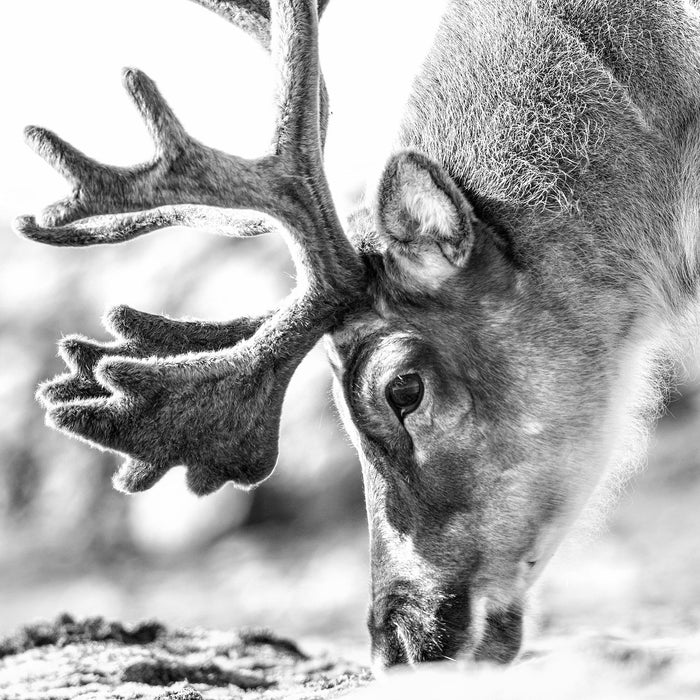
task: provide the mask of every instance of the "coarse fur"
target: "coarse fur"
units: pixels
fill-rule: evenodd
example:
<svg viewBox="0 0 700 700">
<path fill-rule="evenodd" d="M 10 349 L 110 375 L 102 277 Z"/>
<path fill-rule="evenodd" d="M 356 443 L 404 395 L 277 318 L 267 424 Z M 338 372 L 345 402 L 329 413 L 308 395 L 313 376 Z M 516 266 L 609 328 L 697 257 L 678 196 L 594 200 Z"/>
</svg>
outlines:
<svg viewBox="0 0 700 700">
<path fill-rule="evenodd" d="M 152 317 L 123 307 L 109 317 L 117 342 L 105 345 L 74 336 L 61 344 L 70 372 L 46 384 L 40 393 L 53 426 L 130 457 L 119 480 L 125 490 L 148 488 L 169 467 L 184 461 L 192 488 L 203 494 L 231 479 L 241 487 L 258 483 L 273 471 L 281 402 L 291 373 L 312 344 L 325 332 L 338 406 L 362 461 L 372 560 L 369 624 L 375 658 L 383 665 L 457 657 L 509 662 L 520 649 L 527 592 L 593 494 L 628 473 L 658 407 L 673 350 L 694 330 L 700 282 L 700 179 L 700 20 L 696 6 L 680 0 L 452 0 L 412 94 L 376 194 L 349 219 L 347 230 L 354 247 L 344 245 L 320 163 L 327 111 L 316 53 L 316 5 L 310 0 L 277 0 L 271 8 L 257 0 L 196 0 L 254 34 L 276 57 L 280 83 L 278 123 L 273 154 L 251 162 L 204 147 L 187 136 L 152 83 L 141 74 L 127 72 L 127 85 L 157 140 L 154 162 L 119 172 L 94 163 L 45 130 L 30 130 L 30 142 L 77 186 L 72 196 L 45 211 L 41 221 L 19 219 L 19 232 L 45 243 L 68 246 L 121 241 L 174 223 L 209 224 L 246 236 L 266 230 L 216 207 L 255 208 L 280 220 L 287 229 L 300 276 L 300 288 L 280 310 L 263 318 L 217 324 Z M 421 388 L 409 411 L 391 403 L 389 389 L 398 376 Z"/>
<path fill-rule="evenodd" d="M 521 425 L 518 435 L 503 433 L 491 442 L 505 457 L 470 456 L 465 446 L 452 445 L 453 473 L 441 474 L 438 445 L 468 427 L 467 419 L 424 436 L 429 427 L 408 416 L 405 426 L 434 483 L 459 491 L 455 470 L 467 468 L 472 483 L 484 488 L 481 497 L 430 502 L 424 483 L 412 497 L 383 463 L 397 459 L 378 456 L 363 435 L 377 416 L 363 417 L 368 392 L 346 384 L 347 420 L 366 459 L 365 473 L 373 536 L 374 639 L 378 658 L 386 663 L 434 658 L 461 650 L 505 661 L 518 649 L 520 621 L 512 612 L 585 503 L 610 503 L 643 456 L 648 430 L 658 412 L 669 378 L 669 361 L 697 329 L 696 315 L 700 275 L 698 169 L 700 82 L 700 27 L 696 10 L 680 2 L 501 2 L 453 0 L 409 100 L 396 147 L 398 161 L 419 153 L 443 171 L 435 191 L 445 191 L 445 180 L 455 184 L 483 224 L 457 227 L 472 248 L 471 267 L 439 265 L 445 236 L 433 212 L 422 217 L 434 236 L 434 257 L 427 256 L 425 239 L 410 251 L 382 217 L 397 206 L 386 192 L 406 191 L 404 230 L 417 232 L 412 197 L 428 199 L 422 179 L 406 177 L 397 189 L 394 161 L 386 169 L 378 197 L 352 218 L 350 229 L 357 248 L 378 257 L 375 313 L 385 322 L 384 333 L 405 332 L 408 324 L 430 348 L 451 349 L 438 360 L 444 370 L 463 351 L 463 365 L 444 374 L 468 386 L 477 405 L 478 373 L 492 373 L 483 383 L 502 403 L 482 428 L 494 436 L 499 422 Z M 384 600 L 393 587 L 409 588 L 395 561 L 397 544 L 382 544 L 388 525 L 414 542 L 425 540 L 414 556 L 432 563 L 431 573 L 416 570 L 414 590 L 431 589 L 422 608 L 422 651 L 393 636 Z M 383 334 L 376 318 L 367 332 L 359 319 L 353 337 L 335 335 L 337 375 L 358 374 L 352 347 Z M 438 594 L 472 599 L 460 634 L 444 633 L 436 656 L 435 627 L 453 625 L 434 602 Z M 500 627 L 501 648 L 485 637 L 493 624 L 484 625 L 483 602 L 513 622 Z M 473 513 L 473 522 L 436 527 L 440 511 Z M 510 527 L 507 512 L 514 523 L 508 546 L 523 543 L 520 556 L 492 547 Z M 532 572 L 516 574 L 513 568 L 522 554 L 537 561 Z M 420 363 L 395 354 L 393 368 L 414 372 Z M 487 568 L 474 553 L 490 558 L 493 569 L 480 586 L 480 572 Z M 395 510 L 413 511 L 413 517 L 397 517 Z M 487 475 L 501 461 L 500 476 Z M 433 506 L 420 514 L 419 500 Z M 465 207 L 458 196 L 452 213 Z M 505 474 L 515 482 L 509 495 Z"/>
</svg>

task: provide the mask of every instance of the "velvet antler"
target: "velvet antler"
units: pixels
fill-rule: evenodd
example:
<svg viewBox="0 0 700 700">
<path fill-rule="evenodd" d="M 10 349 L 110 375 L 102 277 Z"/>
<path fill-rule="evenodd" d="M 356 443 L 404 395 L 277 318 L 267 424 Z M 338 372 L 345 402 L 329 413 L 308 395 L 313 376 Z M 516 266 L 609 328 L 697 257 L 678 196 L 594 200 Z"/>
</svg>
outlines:
<svg viewBox="0 0 700 700">
<path fill-rule="evenodd" d="M 198 494 L 211 492 L 230 479 L 242 487 L 258 483 L 271 474 L 277 458 L 279 422 L 284 393 L 295 368 L 319 338 L 341 321 L 346 313 L 366 303 L 365 267 L 342 231 L 322 167 L 322 122 L 316 0 L 277 0 L 270 3 L 271 49 L 278 71 L 278 114 L 272 153 L 252 162 L 207 148 L 187 135 L 148 77 L 135 71 L 126 72 L 126 83 L 157 142 L 155 161 L 132 169 L 109 168 L 92 161 L 48 131 L 31 129 L 28 136 L 39 152 L 76 185 L 73 196 L 45 210 L 40 224 L 30 217 L 20 218 L 15 227 L 29 238 L 53 245 L 85 245 L 121 241 L 173 224 L 202 225 L 247 236 L 265 229 L 217 207 L 255 209 L 282 222 L 298 271 L 298 286 L 278 310 L 263 319 L 243 319 L 222 325 L 175 321 L 122 308 L 110 317 L 118 342 L 100 345 L 79 337 L 65 340 L 61 349 L 73 373 L 46 386 L 40 393 L 47 406 L 47 421 L 53 426 L 103 448 L 129 455 L 115 482 L 127 492 L 148 488 L 171 466 L 186 464 L 189 487 Z M 242 25 L 241 16 L 254 19 L 254 33 L 265 42 L 266 6 L 255 0 L 224 2 L 197 0 Z"/>
<path fill-rule="evenodd" d="M 237 205 L 226 186 L 226 173 L 216 174 L 221 164 L 189 138 L 151 80 L 145 74 L 127 69 L 124 74 L 125 86 L 143 117 L 156 143 L 156 154 L 150 163 L 127 169 L 111 167 L 94 162 L 47 130 L 30 126 L 26 131 L 28 143 L 75 186 L 73 195 L 48 207 L 42 215 L 42 222 L 70 222 L 81 217 L 88 208 L 104 214 L 113 209 L 124 211 L 141 205 L 154 207 L 161 202 L 166 206 L 135 215 L 93 219 L 59 231 L 42 227 L 31 217 L 22 217 L 15 222 L 17 230 L 29 237 L 55 245 L 85 245 L 97 242 L 114 243 L 171 225 L 206 226 L 212 231 L 240 236 L 250 236 L 270 232 L 267 222 L 239 216 L 235 211 L 179 203 L 209 201 L 191 184 L 202 182 L 198 168 L 201 163 L 209 170 L 208 177 L 219 185 L 206 194 L 222 207 Z M 60 340 L 59 351 L 70 371 L 42 384 L 36 395 L 43 404 L 106 396 L 111 392 L 96 379 L 95 370 L 100 359 L 106 356 L 163 357 L 190 352 L 220 349 L 231 346 L 254 333 L 267 317 L 239 319 L 223 324 L 171 320 L 119 306 L 108 313 L 105 324 L 117 342 L 100 343 L 76 334 Z M 244 0 L 238 3 L 227 0 L 192 0 L 223 17 L 255 38 L 270 52 L 270 8 L 268 0 Z M 320 124 L 322 148 L 325 142 L 328 110 L 325 83 L 320 75 Z M 97 172 L 102 174 L 96 197 L 89 194 Z M 319 15 L 325 8 L 328 0 L 319 0 Z M 87 228 L 97 240 L 90 240 L 83 234 Z M 217 153 L 222 159 L 231 158 L 227 154 Z"/>
<path fill-rule="evenodd" d="M 111 310 L 104 320 L 104 324 L 114 337 L 116 341 L 104 343 L 92 340 L 79 335 L 72 335 L 59 340 L 59 352 L 70 371 L 41 384 L 37 391 L 37 399 L 47 408 L 54 404 L 111 395 L 109 389 L 100 383 L 96 375 L 97 366 L 102 358 L 118 356 L 135 358 L 166 357 L 195 352 L 214 351 L 232 347 L 242 340 L 252 336 L 271 314 L 258 317 L 242 317 L 229 322 L 211 322 L 173 319 L 136 310 L 127 306 L 118 306 Z"/>
</svg>

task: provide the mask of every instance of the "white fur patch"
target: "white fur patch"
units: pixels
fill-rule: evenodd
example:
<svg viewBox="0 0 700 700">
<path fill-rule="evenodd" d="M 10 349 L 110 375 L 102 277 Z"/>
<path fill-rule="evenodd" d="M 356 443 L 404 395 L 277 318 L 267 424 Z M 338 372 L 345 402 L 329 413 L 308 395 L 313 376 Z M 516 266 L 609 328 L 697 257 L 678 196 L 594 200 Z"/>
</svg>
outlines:
<svg viewBox="0 0 700 700">
<path fill-rule="evenodd" d="M 398 254 L 393 257 L 400 268 L 403 275 L 405 286 L 436 291 L 454 272 L 454 268 L 442 255 L 439 250 L 426 250 L 413 257 Z"/>
<path fill-rule="evenodd" d="M 374 532 L 387 544 L 387 548 L 391 553 L 391 566 L 392 574 L 397 578 L 402 577 L 415 582 L 423 582 L 435 579 L 435 572 L 431 571 L 423 558 L 417 553 L 413 539 L 407 535 L 402 535 L 395 530 L 383 519 L 377 518 L 374 523 Z"/>
<path fill-rule="evenodd" d="M 535 420 L 525 420 L 522 424 L 522 429 L 523 433 L 527 435 L 534 436 L 541 434 L 544 430 L 544 426 L 539 422 Z"/>
<path fill-rule="evenodd" d="M 616 502 L 623 487 L 634 473 L 642 466 L 650 431 L 659 412 L 662 388 L 659 383 L 658 371 L 668 347 L 669 339 L 668 327 L 658 321 L 649 320 L 644 326 L 638 328 L 627 348 L 619 354 L 618 374 L 610 392 L 607 410 L 605 443 L 608 457 L 603 467 L 600 481 L 595 488 L 584 513 L 583 520 L 588 527 L 599 528 L 612 505 Z"/>
<path fill-rule="evenodd" d="M 470 632 L 471 642 L 469 654 L 475 649 L 479 647 L 483 639 L 486 628 L 486 624 L 488 608 L 488 599 L 484 596 L 472 598 L 471 611 L 471 615 Z"/>
<path fill-rule="evenodd" d="M 404 206 L 409 215 L 420 224 L 419 236 L 429 236 L 433 239 L 436 232 L 443 238 L 450 237 L 458 226 L 458 217 L 453 204 L 445 193 L 436 187 L 429 174 L 411 165 L 403 163 L 400 168 L 403 184 L 401 194 Z"/>
<path fill-rule="evenodd" d="M 677 224 L 677 233 L 680 239 L 685 259 L 689 269 L 694 269 L 698 264 L 698 241 L 700 237 L 700 177 L 697 164 L 700 160 L 700 124 L 690 133 L 685 145 L 684 162 L 684 167 L 681 174 L 682 191 L 678 207 Z"/>
</svg>

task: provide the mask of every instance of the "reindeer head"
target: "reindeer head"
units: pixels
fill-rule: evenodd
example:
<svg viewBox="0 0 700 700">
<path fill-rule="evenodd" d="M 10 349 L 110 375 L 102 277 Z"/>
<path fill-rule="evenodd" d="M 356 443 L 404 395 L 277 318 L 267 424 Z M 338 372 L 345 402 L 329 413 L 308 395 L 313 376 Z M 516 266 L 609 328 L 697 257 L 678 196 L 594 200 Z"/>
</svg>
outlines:
<svg viewBox="0 0 700 700">
<path fill-rule="evenodd" d="M 362 460 L 371 540 L 372 596 L 369 626 L 376 656 L 386 664 L 452 657 L 466 650 L 477 658 L 509 661 L 520 649 L 523 596 L 552 553 L 567 520 L 577 511 L 593 482 L 589 464 L 601 458 L 602 413 L 600 350 L 572 320 L 571 310 L 551 299 L 514 259 L 506 235 L 477 212 L 467 193 L 436 163 L 418 153 L 407 151 L 394 155 L 386 166 L 375 205 L 356 216 L 351 227 L 358 249 L 367 251 L 373 283 L 372 310 L 352 316 L 329 337 L 328 347 L 334 372 L 336 400 Z"/>
<path fill-rule="evenodd" d="M 521 270 L 504 234 L 478 207 L 472 196 L 437 164 L 419 153 L 401 152 L 389 159 L 374 208 L 361 211 L 350 224 L 352 246 L 338 221 L 322 168 L 322 151 L 328 110 L 317 58 L 317 8 L 313 0 L 216 0 L 196 0 L 254 34 L 272 52 L 279 69 L 279 111 L 272 153 L 252 162 L 205 147 L 187 134 L 150 80 L 138 71 L 126 71 L 125 84 L 155 137 L 155 160 L 132 168 L 113 168 L 94 162 L 47 130 L 30 128 L 28 141 L 75 186 L 71 196 L 45 210 L 39 220 L 23 216 L 14 225 L 24 236 L 56 246 L 120 242 L 169 225 L 205 226 L 242 236 L 269 231 L 269 225 L 236 215 L 235 209 L 255 209 L 275 218 L 285 227 L 299 272 L 299 288 L 280 308 L 261 318 L 244 318 L 221 324 L 173 320 L 119 307 L 106 318 L 116 341 L 102 344 L 76 335 L 61 341 L 60 349 L 71 371 L 43 385 L 39 393 L 52 426 L 95 445 L 128 456 L 114 483 L 127 492 L 149 488 L 169 467 L 185 464 L 191 489 L 203 495 L 230 481 L 247 488 L 269 477 L 276 463 L 279 419 L 286 385 L 299 362 L 318 339 L 327 334 L 339 405 L 362 458 L 370 524 L 372 557 L 372 604 L 370 626 L 377 655 L 387 663 L 449 657 L 461 652 L 502 661 L 512 659 L 520 643 L 523 594 L 555 546 L 561 525 L 583 493 L 578 466 L 598 453 L 598 350 L 575 325 L 567 324 L 567 310 Z"/>
</svg>

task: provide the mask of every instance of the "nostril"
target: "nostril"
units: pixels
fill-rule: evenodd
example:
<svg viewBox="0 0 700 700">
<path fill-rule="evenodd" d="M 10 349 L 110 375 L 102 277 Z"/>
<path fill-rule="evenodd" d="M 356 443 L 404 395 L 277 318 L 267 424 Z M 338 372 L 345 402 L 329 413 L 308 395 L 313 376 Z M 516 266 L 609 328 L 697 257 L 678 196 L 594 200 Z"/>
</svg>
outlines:
<svg viewBox="0 0 700 700">
<path fill-rule="evenodd" d="M 435 628 L 436 624 L 434 603 L 420 591 L 414 583 L 401 579 L 383 587 L 375 593 L 368 611 L 367 622 L 372 644 L 372 656 L 376 663 L 387 667 L 399 664 L 411 664 L 433 656 L 431 650 L 437 644 Z"/>
<path fill-rule="evenodd" d="M 531 560 L 527 561 L 527 564 L 530 569 L 534 568 L 536 566 L 537 562 L 536 560 Z"/>
<path fill-rule="evenodd" d="M 382 668 L 387 668 L 401 664 L 408 664 L 414 662 L 409 653 L 409 649 L 403 636 L 394 627 L 385 627 L 381 629 L 375 629 L 372 639 L 372 657 L 375 663 L 379 664 Z"/>
<path fill-rule="evenodd" d="M 412 663 L 414 660 L 412 652 L 411 631 L 407 629 L 407 625 L 401 613 L 395 609 L 381 606 L 377 607 L 370 607 L 367 620 L 367 624 L 371 640 L 371 652 L 374 662 L 383 668 L 387 668 L 400 664 Z"/>
</svg>

